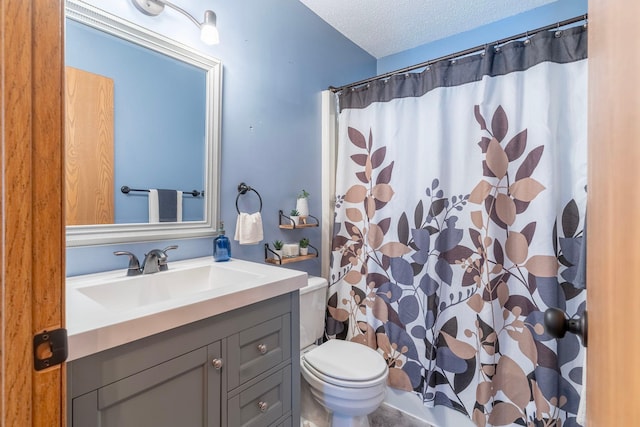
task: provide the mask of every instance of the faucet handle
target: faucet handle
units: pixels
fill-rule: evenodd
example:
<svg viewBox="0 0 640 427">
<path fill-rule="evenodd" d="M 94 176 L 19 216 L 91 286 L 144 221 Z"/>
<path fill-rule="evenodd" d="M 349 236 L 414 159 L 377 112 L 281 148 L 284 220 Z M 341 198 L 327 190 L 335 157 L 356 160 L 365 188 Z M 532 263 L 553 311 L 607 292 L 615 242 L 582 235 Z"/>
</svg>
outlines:
<svg viewBox="0 0 640 427">
<path fill-rule="evenodd" d="M 170 245 L 161 251 L 165 253 L 166 256 L 166 252 L 170 250 L 174 250 L 178 249 L 178 245 Z"/>
<path fill-rule="evenodd" d="M 168 266 L 167 261 L 168 263 L 168 258 L 167 251 L 172 250 L 178 249 L 178 245 L 172 245 L 163 249 L 162 252 L 164 255 L 164 257 L 159 258 L 159 271 L 166 271 L 168 270 Z"/>
<path fill-rule="evenodd" d="M 129 263 L 127 272 L 127 276 L 135 276 L 141 274 L 141 272 L 138 258 L 133 253 L 126 251 L 116 251 L 112 253 L 117 256 L 121 256 L 124 255 L 129 256 Z"/>
</svg>

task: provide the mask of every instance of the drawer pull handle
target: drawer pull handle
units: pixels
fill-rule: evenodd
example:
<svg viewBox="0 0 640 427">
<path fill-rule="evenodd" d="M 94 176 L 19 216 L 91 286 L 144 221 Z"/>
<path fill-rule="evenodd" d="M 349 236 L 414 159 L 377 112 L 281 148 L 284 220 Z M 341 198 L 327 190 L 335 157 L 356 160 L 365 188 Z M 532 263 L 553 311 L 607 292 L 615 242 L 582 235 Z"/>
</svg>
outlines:
<svg viewBox="0 0 640 427">
<path fill-rule="evenodd" d="M 220 370 L 222 368 L 223 364 L 223 360 L 221 359 L 216 358 L 212 360 L 212 365 L 216 370 Z"/>
<path fill-rule="evenodd" d="M 261 401 L 258 403 L 258 407 L 260 411 L 264 413 L 268 408 L 268 403 Z"/>
<path fill-rule="evenodd" d="M 259 352 L 264 355 L 265 354 L 266 354 L 268 350 L 266 345 L 264 344 L 259 344 L 257 347 Z"/>
</svg>

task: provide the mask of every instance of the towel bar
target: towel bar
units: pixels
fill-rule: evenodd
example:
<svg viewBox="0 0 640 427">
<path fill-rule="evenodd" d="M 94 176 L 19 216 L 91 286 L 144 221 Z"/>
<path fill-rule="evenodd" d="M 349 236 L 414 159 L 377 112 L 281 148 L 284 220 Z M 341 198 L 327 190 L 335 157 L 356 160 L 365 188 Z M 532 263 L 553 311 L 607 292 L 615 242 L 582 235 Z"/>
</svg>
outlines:
<svg viewBox="0 0 640 427">
<path fill-rule="evenodd" d="M 247 185 L 243 182 L 238 185 L 237 190 L 238 188 L 238 194 L 236 198 L 236 209 L 239 215 L 240 211 L 238 205 L 238 201 L 240 197 L 240 196 L 245 194 L 249 191 L 251 191 L 255 192 L 259 199 L 260 203 L 259 213 L 260 211 L 261 213 L 263 204 L 262 203 L 262 199 L 259 193 L 253 188 Z"/>
<path fill-rule="evenodd" d="M 125 194 L 127 194 L 130 192 L 148 192 L 151 190 L 147 189 L 137 189 L 131 188 L 127 186 L 122 186 L 121 188 L 121 192 Z M 194 197 L 203 196 L 204 196 L 204 191 L 192 190 L 194 191 L 182 191 L 183 195 L 189 194 L 190 195 Z"/>
</svg>

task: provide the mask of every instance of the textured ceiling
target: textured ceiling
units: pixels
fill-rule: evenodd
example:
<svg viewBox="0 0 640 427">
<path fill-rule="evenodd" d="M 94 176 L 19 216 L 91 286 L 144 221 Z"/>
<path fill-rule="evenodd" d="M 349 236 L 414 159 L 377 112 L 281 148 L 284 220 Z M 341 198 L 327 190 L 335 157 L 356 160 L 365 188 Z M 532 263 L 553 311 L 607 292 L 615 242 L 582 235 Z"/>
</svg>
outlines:
<svg viewBox="0 0 640 427">
<path fill-rule="evenodd" d="M 327 0 L 299 0 L 307 7 L 340 32 L 374 57 L 379 58 L 419 46 L 423 44 L 475 28 L 556 1 L 555 0 Z"/>
</svg>

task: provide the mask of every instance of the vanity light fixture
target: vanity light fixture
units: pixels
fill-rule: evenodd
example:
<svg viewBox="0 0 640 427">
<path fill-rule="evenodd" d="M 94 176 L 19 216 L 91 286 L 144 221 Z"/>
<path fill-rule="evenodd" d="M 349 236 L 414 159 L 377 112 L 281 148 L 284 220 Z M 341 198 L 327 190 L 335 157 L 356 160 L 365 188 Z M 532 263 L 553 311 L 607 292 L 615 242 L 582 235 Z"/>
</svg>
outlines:
<svg viewBox="0 0 640 427">
<path fill-rule="evenodd" d="M 204 19 L 202 23 L 198 22 L 192 15 L 180 7 L 166 0 L 132 0 L 132 2 L 139 11 L 150 16 L 157 16 L 163 11 L 165 6 L 167 6 L 179 12 L 189 18 L 201 31 L 201 40 L 205 43 L 210 45 L 219 44 L 219 34 L 216 25 L 216 16 L 214 12 L 210 10 L 205 10 Z"/>
</svg>

